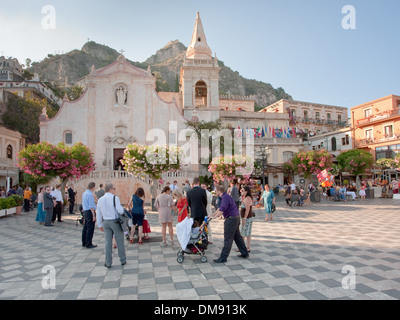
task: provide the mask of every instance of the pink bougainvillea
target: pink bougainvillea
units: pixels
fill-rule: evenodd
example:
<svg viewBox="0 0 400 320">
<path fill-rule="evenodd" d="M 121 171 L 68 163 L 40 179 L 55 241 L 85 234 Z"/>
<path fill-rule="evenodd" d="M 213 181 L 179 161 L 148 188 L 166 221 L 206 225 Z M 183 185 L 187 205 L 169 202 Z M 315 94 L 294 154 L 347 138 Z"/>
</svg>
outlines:
<svg viewBox="0 0 400 320">
<path fill-rule="evenodd" d="M 235 178 L 242 177 L 245 179 L 248 179 L 254 171 L 254 159 L 248 156 L 231 156 L 227 157 L 221 156 L 213 159 L 208 168 L 213 175 L 213 179 L 218 182 L 227 180 L 231 180 Z"/>
<path fill-rule="evenodd" d="M 17 166 L 24 172 L 29 175 L 31 179 L 35 180 L 39 183 L 45 183 L 53 178 L 60 177 L 61 180 L 65 181 L 71 178 L 77 179 L 84 175 L 86 175 L 95 169 L 95 165 L 92 152 L 82 143 L 78 143 L 71 147 L 69 147 L 62 143 L 56 146 L 47 142 L 43 142 L 38 144 L 29 145 L 18 154 Z"/>
</svg>

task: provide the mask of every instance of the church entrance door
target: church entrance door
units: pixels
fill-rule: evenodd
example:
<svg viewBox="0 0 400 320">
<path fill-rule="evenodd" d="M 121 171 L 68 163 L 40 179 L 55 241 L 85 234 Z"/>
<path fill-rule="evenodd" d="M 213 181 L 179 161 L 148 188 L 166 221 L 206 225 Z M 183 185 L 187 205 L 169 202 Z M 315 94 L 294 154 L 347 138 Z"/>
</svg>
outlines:
<svg viewBox="0 0 400 320">
<path fill-rule="evenodd" d="M 124 170 L 124 166 L 121 164 L 120 160 L 124 159 L 123 158 L 124 152 L 125 149 L 115 149 L 113 150 L 114 155 L 113 160 L 114 158 L 114 170 Z"/>
</svg>

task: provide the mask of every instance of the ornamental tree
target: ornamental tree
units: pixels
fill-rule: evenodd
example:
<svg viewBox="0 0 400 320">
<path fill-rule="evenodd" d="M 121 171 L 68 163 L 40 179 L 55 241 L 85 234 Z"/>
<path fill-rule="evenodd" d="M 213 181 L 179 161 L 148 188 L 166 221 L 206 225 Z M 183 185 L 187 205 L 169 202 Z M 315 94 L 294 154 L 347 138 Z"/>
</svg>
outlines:
<svg viewBox="0 0 400 320">
<path fill-rule="evenodd" d="M 342 171 L 348 172 L 356 176 L 357 182 L 357 186 L 359 186 L 359 176 L 364 174 L 370 170 L 374 164 L 374 159 L 371 153 L 365 150 L 357 149 L 353 149 L 355 150 L 350 150 L 342 153 L 336 158 L 340 167 L 342 168 Z"/>
<path fill-rule="evenodd" d="M 124 156 L 121 162 L 127 172 L 136 176 L 149 176 L 153 181 L 151 192 L 153 199 L 156 197 L 158 180 L 161 179 L 163 172 L 178 172 L 184 164 L 183 161 L 184 157 L 182 149 L 176 146 L 159 146 L 155 145 L 149 146 L 145 146 L 134 143 L 127 146 L 124 152 Z"/>
<path fill-rule="evenodd" d="M 286 166 L 292 170 L 297 174 L 303 174 L 306 179 L 310 178 L 313 174 L 317 175 L 324 170 L 330 171 L 332 167 L 332 163 L 333 157 L 328 151 L 324 150 L 320 150 L 316 151 L 305 151 L 296 153 L 293 158 Z"/>
<path fill-rule="evenodd" d="M 63 186 L 65 186 L 68 180 L 73 178 L 77 179 L 84 175 L 86 175 L 95 169 L 95 165 L 92 152 L 84 144 L 78 143 L 71 147 L 66 146 L 63 142 L 56 146 L 46 142 L 41 143 L 28 146 L 18 153 L 17 165 L 24 173 L 28 175 L 30 180 L 40 184 L 44 184 L 55 178 L 59 177 Z"/>
<path fill-rule="evenodd" d="M 218 182 L 227 180 L 231 180 L 240 177 L 247 179 L 251 176 L 254 170 L 254 160 L 252 157 L 248 156 L 234 155 L 236 156 L 222 156 L 214 158 L 210 164 L 208 169 L 213 175 L 213 179 Z"/>
</svg>

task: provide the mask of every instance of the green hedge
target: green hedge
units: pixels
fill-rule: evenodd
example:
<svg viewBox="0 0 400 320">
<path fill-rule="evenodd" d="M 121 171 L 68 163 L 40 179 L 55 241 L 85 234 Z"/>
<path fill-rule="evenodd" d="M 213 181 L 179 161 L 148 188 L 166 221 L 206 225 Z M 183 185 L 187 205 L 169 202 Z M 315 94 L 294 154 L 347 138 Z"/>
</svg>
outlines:
<svg viewBox="0 0 400 320">
<path fill-rule="evenodd" d="M 17 206 L 17 202 L 14 197 L 10 197 L 3 199 L 2 197 L 0 200 L 0 210 L 12 208 Z"/>
</svg>

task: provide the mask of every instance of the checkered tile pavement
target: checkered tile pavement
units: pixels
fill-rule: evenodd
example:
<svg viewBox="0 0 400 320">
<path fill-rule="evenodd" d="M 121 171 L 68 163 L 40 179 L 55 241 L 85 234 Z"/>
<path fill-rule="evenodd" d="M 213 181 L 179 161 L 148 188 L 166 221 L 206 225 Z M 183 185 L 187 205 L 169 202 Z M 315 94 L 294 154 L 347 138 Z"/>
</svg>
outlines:
<svg viewBox="0 0 400 320">
<path fill-rule="evenodd" d="M 299 208 L 288 208 L 280 198 L 273 221 L 265 222 L 263 209 L 257 209 L 253 229 L 252 248 L 249 260 L 238 258 L 236 252 L 232 251 L 227 263 L 215 264 L 212 260 L 219 257 L 223 241 L 223 220 L 212 221 L 213 243 L 207 251 L 208 262 L 202 263 L 199 256 L 186 255 L 182 265 L 176 261 L 179 244 L 175 236 L 175 245 L 162 246 L 160 242 L 145 242 L 142 246 L 126 243 L 127 265 L 120 267 L 116 249 L 114 253 L 114 264 L 111 269 L 104 268 L 104 235 L 96 228 L 93 242 L 99 246 L 94 249 L 81 248 L 81 226 L 75 227 L 76 216 L 64 215 L 64 223 L 55 223 L 55 227 L 47 228 L 40 226 L 34 221 L 36 212 L 0 219 L 0 300 L 15 299 L 118 299 L 151 300 L 186 299 L 229 300 L 270 299 L 312 300 L 333 299 L 400 299 L 400 222 L 399 201 L 390 199 L 376 199 L 364 201 L 334 202 L 328 201 Z M 47 265 L 54 266 L 56 283 L 55 289 L 43 289 L 42 282 L 47 273 L 41 269 Z M 160 238 L 160 229 L 155 212 L 147 214 L 152 230 L 151 237 Z"/>
</svg>

